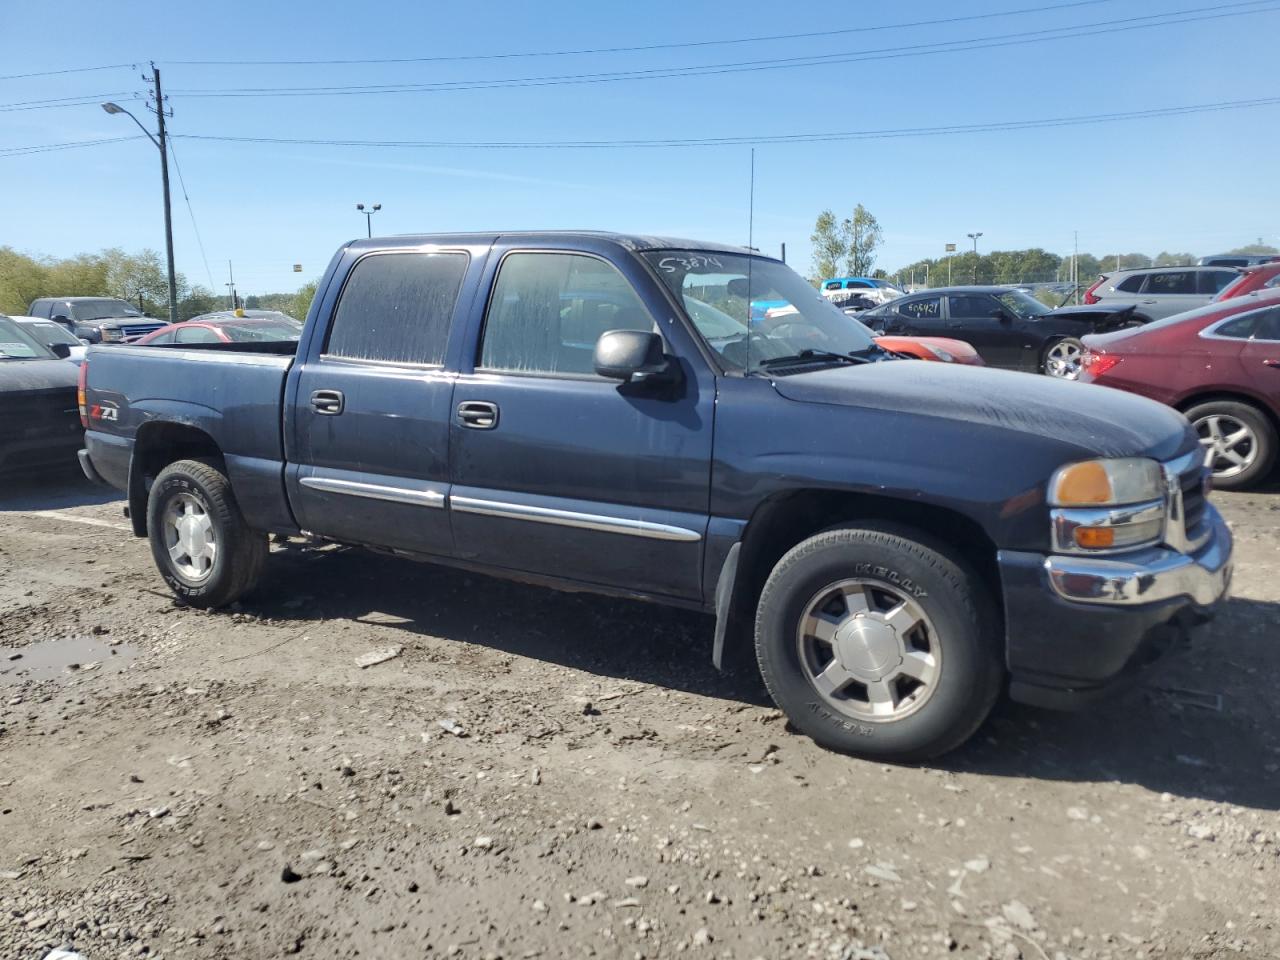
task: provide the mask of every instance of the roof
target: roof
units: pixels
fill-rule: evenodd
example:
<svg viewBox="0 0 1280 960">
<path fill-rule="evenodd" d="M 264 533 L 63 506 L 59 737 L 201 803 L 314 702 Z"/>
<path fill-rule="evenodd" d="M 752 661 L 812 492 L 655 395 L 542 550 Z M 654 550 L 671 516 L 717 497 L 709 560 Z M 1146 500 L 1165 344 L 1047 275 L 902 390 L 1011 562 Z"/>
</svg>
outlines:
<svg viewBox="0 0 1280 960">
<path fill-rule="evenodd" d="M 40 300 L 48 300 L 62 302 L 76 302 L 110 300 L 114 300 L 132 305 L 130 301 L 124 298 L 104 294 L 95 296 L 55 296 L 37 298 L 31 302 L 36 302 Z"/>
<path fill-rule="evenodd" d="M 1019 289 L 1018 285 L 957 285 L 945 287 L 931 287 L 908 294 L 910 296 L 945 294 L 968 293 L 1001 294 Z"/>
<path fill-rule="evenodd" d="M 543 231 L 495 231 L 440 234 L 410 234 L 368 239 L 361 238 L 351 242 L 349 247 L 378 249 L 386 246 L 389 240 L 427 244 L 476 244 L 489 245 L 499 240 L 553 241 L 570 243 L 599 242 L 611 243 L 636 253 L 670 249 L 712 251 L 745 255 L 768 256 L 758 251 L 735 245 L 671 237 L 586 230 L 547 230 Z"/>
</svg>

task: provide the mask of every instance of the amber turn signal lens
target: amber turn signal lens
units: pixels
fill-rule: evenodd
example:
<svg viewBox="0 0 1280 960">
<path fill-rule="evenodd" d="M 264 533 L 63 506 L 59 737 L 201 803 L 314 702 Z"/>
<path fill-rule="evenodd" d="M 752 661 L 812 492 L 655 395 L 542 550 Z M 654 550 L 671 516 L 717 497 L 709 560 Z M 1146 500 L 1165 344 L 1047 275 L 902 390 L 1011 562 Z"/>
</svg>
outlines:
<svg viewBox="0 0 1280 960">
<path fill-rule="evenodd" d="M 1059 478 L 1056 492 L 1058 502 L 1074 504 L 1106 504 L 1112 501 L 1112 488 L 1110 478 L 1103 464 L 1097 461 L 1090 461 L 1075 465 L 1063 471 Z"/>
<path fill-rule="evenodd" d="M 1112 547 L 1115 543 L 1115 528 L 1080 527 L 1075 530 L 1075 540 L 1079 546 L 1090 549 L 1103 549 Z"/>
</svg>

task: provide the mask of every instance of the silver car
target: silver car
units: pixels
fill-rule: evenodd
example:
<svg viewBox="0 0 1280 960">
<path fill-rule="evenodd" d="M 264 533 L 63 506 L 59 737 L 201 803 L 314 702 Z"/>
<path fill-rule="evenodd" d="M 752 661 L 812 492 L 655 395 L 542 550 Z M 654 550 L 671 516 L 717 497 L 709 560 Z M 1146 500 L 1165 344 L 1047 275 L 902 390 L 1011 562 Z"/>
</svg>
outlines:
<svg viewBox="0 0 1280 960">
<path fill-rule="evenodd" d="M 1135 304 L 1134 318 L 1143 322 L 1157 320 L 1208 304 L 1229 283 L 1239 275 L 1237 268 L 1188 266 L 1182 267 L 1152 268 L 1118 271 L 1102 275 L 1084 294 L 1084 303 Z"/>
</svg>

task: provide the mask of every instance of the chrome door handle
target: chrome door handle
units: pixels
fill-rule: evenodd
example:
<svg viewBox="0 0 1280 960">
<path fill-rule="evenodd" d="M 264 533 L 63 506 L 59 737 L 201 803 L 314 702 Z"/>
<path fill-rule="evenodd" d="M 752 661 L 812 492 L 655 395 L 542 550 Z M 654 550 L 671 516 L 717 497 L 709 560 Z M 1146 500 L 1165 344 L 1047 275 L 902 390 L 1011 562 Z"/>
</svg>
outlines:
<svg viewBox="0 0 1280 960">
<path fill-rule="evenodd" d="M 456 414 L 458 425 L 473 429 L 492 429 L 497 426 L 499 418 L 499 409 L 496 403 L 485 401 L 464 401 L 458 405 Z"/>
<path fill-rule="evenodd" d="M 316 390 L 311 395 L 310 401 L 313 408 L 317 413 L 324 415 L 339 415 L 344 411 L 345 399 L 341 391 L 333 390 Z"/>
</svg>

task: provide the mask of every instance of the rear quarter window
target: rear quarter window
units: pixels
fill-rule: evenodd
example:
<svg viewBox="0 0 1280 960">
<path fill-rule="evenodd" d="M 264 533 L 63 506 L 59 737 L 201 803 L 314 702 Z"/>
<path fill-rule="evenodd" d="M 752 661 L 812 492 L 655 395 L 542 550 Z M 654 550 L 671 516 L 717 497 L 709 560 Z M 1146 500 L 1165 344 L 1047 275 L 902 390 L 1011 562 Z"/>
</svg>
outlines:
<svg viewBox="0 0 1280 960">
<path fill-rule="evenodd" d="M 325 350 L 326 356 L 386 362 L 438 365 L 443 361 L 453 314 L 469 260 L 464 252 L 429 253 L 373 253 L 357 262 L 348 278 L 335 310 Z"/>
<path fill-rule="evenodd" d="M 1134 275 L 1126 278 L 1115 286 L 1116 291 L 1131 293 L 1137 293 L 1141 291 L 1144 281 L 1147 279 L 1145 275 Z"/>
</svg>

